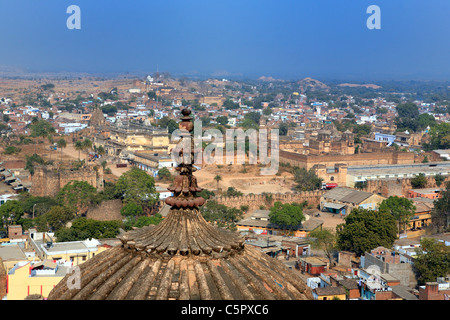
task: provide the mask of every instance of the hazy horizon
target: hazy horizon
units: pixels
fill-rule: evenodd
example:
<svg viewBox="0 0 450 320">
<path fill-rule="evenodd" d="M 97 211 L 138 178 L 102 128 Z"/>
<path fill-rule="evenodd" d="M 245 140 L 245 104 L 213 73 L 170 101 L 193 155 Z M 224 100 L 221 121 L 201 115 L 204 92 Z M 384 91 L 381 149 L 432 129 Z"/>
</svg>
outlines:
<svg viewBox="0 0 450 320">
<path fill-rule="evenodd" d="M 325 80 L 362 81 L 407 80 L 450 80 L 450 43 L 448 39 L 450 21 L 447 17 L 450 7 L 450 2 L 443 0 L 430 2 L 415 0 L 388 1 L 320 0 L 313 1 L 293 0 L 250 0 L 244 1 L 170 0 L 137 0 L 130 2 L 114 0 L 104 1 L 19 0 L 15 1 L 0 0 L 2 15 L 0 22 L 0 42 L 3 48 L 0 52 L 0 74 L 21 71 L 32 74 L 52 73 L 121 74 L 148 74 L 157 71 L 167 71 L 175 76 L 204 77 L 221 77 L 235 79 L 255 79 L 262 76 L 291 80 L 308 77 Z M 81 8 L 81 30 L 69 30 L 65 24 L 70 15 L 65 11 L 73 3 Z M 370 30 L 365 24 L 370 15 L 366 11 L 371 4 L 381 8 L 381 29 Z"/>
</svg>

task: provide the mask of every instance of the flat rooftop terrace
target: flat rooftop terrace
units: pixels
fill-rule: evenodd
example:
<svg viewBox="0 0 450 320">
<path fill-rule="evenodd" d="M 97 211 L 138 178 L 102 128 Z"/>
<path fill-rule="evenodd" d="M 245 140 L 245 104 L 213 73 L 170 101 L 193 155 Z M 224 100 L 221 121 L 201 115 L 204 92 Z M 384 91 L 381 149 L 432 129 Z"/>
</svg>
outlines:
<svg viewBox="0 0 450 320">
<path fill-rule="evenodd" d="M 406 164 L 384 165 L 356 166 L 352 166 L 348 167 L 347 171 L 349 175 L 356 176 L 376 176 L 374 175 L 395 177 L 396 174 L 400 179 L 400 175 L 409 174 L 409 175 L 414 174 L 424 173 L 426 175 L 432 175 L 440 173 L 443 174 L 450 174 L 450 162 L 435 162 L 431 163 Z"/>
</svg>

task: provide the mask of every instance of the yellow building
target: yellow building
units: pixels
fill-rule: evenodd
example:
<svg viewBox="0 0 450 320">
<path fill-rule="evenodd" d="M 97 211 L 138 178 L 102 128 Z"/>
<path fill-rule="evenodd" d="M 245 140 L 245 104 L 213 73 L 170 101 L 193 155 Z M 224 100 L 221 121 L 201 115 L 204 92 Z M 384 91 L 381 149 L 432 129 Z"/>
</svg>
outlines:
<svg viewBox="0 0 450 320">
<path fill-rule="evenodd" d="M 145 126 L 144 125 L 130 122 L 128 125 L 119 124 L 115 127 L 111 127 L 109 131 L 102 134 L 98 134 L 94 136 L 94 145 L 97 147 L 102 146 L 108 155 L 115 156 L 125 156 L 134 151 L 152 150 L 152 151 L 166 154 L 170 153 L 169 146 L 170 144 L 168 130 L 155 127 L 149 125 Z"/>
<path fill-rule="evenodd" d="M 63 242 L 55 242 L 53 238 L 47 233 L 39 233 L 38 232 L 30 234 L 30 241 L 32 246 L 36 252 L 36 255 L 43 261 L 47 260 L 54 261 L 70 262 L 74 265 L 80 264 L 88 260 L 98 254 L 110 248 L 110 246 L 101 244 L 98 240 L 94 239 L 81 241 Z"/>
<path fill-rule="evenodd" d="M 7 272 L 13 268 L 17 263 L 31 261 L 36 258 L 34 252 L 27 252 L 22 249 L 18 244 L 10 244 L 6 245 L 0 245 L 0 257 L 2 260 L 4 267 Z"/>
<path fill-rule="evenodd" d="M 166 168 L 170 169 L 176 167 L 177 163 L 170 155 L 157 153 L 153 151 L 138 151 L 134 152 L 134 156 L 132 161 L 131 161 L 133 165 L 145 171 L 150 173 L 155 178 L 158 172 L 161 168 Z"/>
<path fill-rule="evenodd" d="M 327 287 L 319 288 L 315 288 L 312 293 L 315 300 L 346 300 L 346 293 L 345 289 L 341 286 L 329 286 Z"/>
<path fill-rule="evenodd" d="M 16 266 L 9 271 L 7 275 L 7 294 L 6 296 L 7 300 L 23 300 L 29 295 L 34 294 L 38 294 L 46 298 L 50 292 L 63 278 L 67 273 L 69 267 L 61 266 L 53 262 L 47 261 L 34 264 L 29 261 L 16 263 Z"/>
<path fill-rule="evenodd" d="M 306 221 L 303 221 L 301 225 L 295 228 L 289 229 L 281 227 L 270 222 L 269 216 L 270 210 L 255 210 L 252 214 L 251 218 L 238 221 L 236 224 L 237 229 L 239 232 L 244 231 L 251 231 L 257 234 L 272 235 L 287 235 L 302 238 L 308 237 L 310 232 L 317 229 L 322 230 L 323 220 L 314 219 L 307 215 L 306 216 Z"/>
</svg>

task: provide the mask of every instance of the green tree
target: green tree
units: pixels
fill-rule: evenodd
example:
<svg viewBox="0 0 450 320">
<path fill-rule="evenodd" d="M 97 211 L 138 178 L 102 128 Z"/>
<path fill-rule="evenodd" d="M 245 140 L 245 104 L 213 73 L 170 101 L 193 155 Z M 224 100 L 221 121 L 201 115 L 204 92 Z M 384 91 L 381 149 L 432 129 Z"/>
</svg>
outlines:
<svg viewBox="0 0 450 320">
<path fill-rule="evenodd" d="M 227 125 L 228 123 L 228 117 L 226 116 L 219 116 L 216 118 L 216 122 L 221 125 Z"/>
<path fill-rule="evenodd" d="M 169 170 L 165 167 L 159 170 L 157 175 L 158 175 L 159 180 L 170 181 L 174 180 L 173 179 L 173 177 Z"/>
<path fill-rule="evenodd" d="M 224 195 L 230 197 L 236 197 L 241 196 L 244 194 L 236 189 L 237 188 L 232 187 L 228 187 L 228 188 Z"/>
<path fill-rule="evenodd" d="M 435 125 L 430 128 L 429 133 L 430 138 L 429 143 L 424 144 L 424 149 L 430 151 L 428 150 L 441 149 L 446 149 L 450 148 L 450 123 L 442 122 L 436 125 Z"/>
<path fill-rule="evenodd" d="M 52 125 L 48 121 L 44 120 L 37 120 L 30 125 L 31 132 L 31 136 L 34 137 L 45 137 L 56 132 Z"/>
<path fill-rule="evenodd" d="M 88 153 L 91 148 L 92 148 L 93 144 L 91 140 L 87 138 L 85 138 L 82 142 L 83 149 L 86 153 L 87 151 L 87 156 L 88 158 Z"/>
<path fill-rule="evenodd" d="M 425 187 L 427 183 L 427 178 L 426 180 L 425 174 L 421 173 L 415 176 L 415 177 L 411 179 L 411 186 L 414 188 L 423 188 Z"/>
<path fill-rule="evenodd" d="M 437 232 L 443 232 L 448 231 L 450 224 L 450 182 L 447 182 L 445 190 L 441 193 L 441 197 L 434 201 L 434 207 L 432 211 L 432 225 L 436 228 Z"/>
<path fill-rule="evenodd" d="M 29 136 L 36 138 L 40 137 L 44 138 L 55 133 L 55 130 L 53 126 L 46 120 L 41 119 L 41 120 L 36 119 L 36 120 L 33 119 L 31 125 L 30 123 L 29 127 L 31 131 L 31 135 Z M 39 141 L 36 141 L 35 148 L 35 153 L 37 153 L 36 149 L 37 147 L 37 142 Z"/>
<path fill-rule="evenodd" d="M 201 207 L 200 211 L 205 220 L 216 223 L 220 227 L 225 227 L 231 230 L 236 230 L 235 223 L 240 220 L 243 216 L 243 212 L 241 210 L 234 208 L 230 208 L 222 204 L 218 204 L 216 201 L 208 200 L 205 205 Z"/>
<path fill-rule="evenodd" d="M 339 250 L 344 250 L 354 252 L 359 256 L 379 246 L 390 248 L 397 237 L 397 230 L 396 221 L 390 213 L 382 212 L 374 210 L 359 208 L 355 208 L 345 218 L 345 223 L 339 224 L 336 228 L 337 239 L 336 243 Z"/>
<path fill-rule="evenodd" d="M 317 229 L 310 232 L 309 236 L 311 239 L 311 246 L 316 249 L 323 250 L 325 254 L 329 260 L 330 265 L 332 265 L 332 261 L 333 253 L 336 247 L 336 233 L 332 229 L 328 228 L 322 229 Z"/>
<path fill-rule="evenodd" d="M 77 241 L 89 239 L 94 239 L 115 238 L 119 233 L 122 226 L 122 221 L 99 221 L 82 217 L 76 219 L 72 222 L 72 226 L 69 228 L 64 227 L 55 232 L 56 237 L 58 242 Z"/>
<path fill-rule="evenodd" d="M 405 232 L 406 230 L 406 225 L 415 214 L 415 208 L 414 203 L 410 200 L 406 198 L 402 198 L 395 196 L 390 196 L 390 197 L 382 201 L 379 206 L 379 211 L 384 212 L 391 214 L 398 223 L 398 233 L 401 234 L 402 224 L 404 227 Z"/>
<path fill-rule="evenodd" d="M 440 174 L 436 174 L 434 177 L 435 181 L 437 186 L 440 187 L 443 182 L 445 181 L 445 177 L 442 174 L 438 173 Z"/>
<path fill-rule="evenodd" d="M 168 133 L 171 134 L 177 129 L 179 128 L 178 123 L 173 119 L 168 118 L 170 117 L 165 116 L 159 120 L 157 124 L 159 127 L 168 129 Z"/>
<path fill-rule="evenodd" d="M 421 249 L 416 250 L 417 252 L 416 258 L 414 262 L 414 269 L 417 274 L 418 284 L 423 285 L 427 282 L 435 282 L 438 277 L 446 277 L 450 272 L 450 248 L 443 243 L 432 238 L 423 238 L 421 241 Z"/>
<path fill-rule="evenodd" d="M 355 183 L 354 188 L 362 190 L 362 189 L 366 188 L 367 184 L 367 181 L 359 181 Z"/>
<path fill-rule="evenodd" d="M 305 220 L 305 216 L 303 214 L 303 204 L 291 203 L 293 204 L 287 203 L 284 204 L 277 200 L 270 209 L 269 218 L 271 223 L 278 225 L 280 227 L 285 228 L 291 231 L 293 229 L 300 226 L 301 222 Z"/>
<path fill-rule="evenodd" d="M 263 109 L 263 113 L 265 116 L 269 116 L 272 115 L 272 111 L 273 112 L 271 108 L 267 107 L 268 108 Z"/>
<path fill-rule="evenodd" d="M 279 134 L 282 136 L 286 136 L 288 132 L 289 127 L 287 123 L 283 122 L 279 125 Z"/>
<path fill-rule="evenodd" d="M 37 155 L 36 153 L 30 156 L 26 155 L 25 156 L 26 160 L 25 169 L 29 171 L 32 176 L 34 173 L 34 169 L 35 163 L 40 164 L 38 165 L 43 165 L 45 164 L 45 160 L 39 155 Z"/>
<path fill-rule="evenodd" d="M 149 91 L 147 94 L 150 99 L 155 100 L 156 100 L 157 96 L 155 91 Z"/>
<path fill-rule="evenodd" d="M 259 122 L 261 117 L 261 114 L 258 112 L 249 112 L 244 115 L 244 119 L 248 119 L 252 121 L 259 126 Z"/>
<path fill-rule="evenodd" d="M 84 147 L 83 142 L 81 140 L 77 140 L 74 145 L 74 148 L 79 151 L 79 156 L 78 160 L 80 161 L 81 154 L 80 156 L 81 151 L 85 148 Z"/>
<path fill-rule="evenodd" d="M 215 193 L 214 192 L 207 189 L 203 189 L 201 192 L 197 193 L 197 195 L 202 197 L 206 200 L 207 200 L 215 196 Z"/>
<path fill-rule="evenodd" d="M 82 181 L 75 181 L 75 180 L 68 183 L 60 190 L 56 196 L 57 201 L 63 206 L 65 206 L 75 211 L 80 214 L 85 212 L 89 206 L 93 201 L 97 195 L 97 191 L 95 187 L 91 186 L 88 182 Z"/>
<path fill-rule="evenodd" d="M 158 225 L 163 219 L 161 215 L 159 214 L 154 214 L 156 215 L 148 216 L 141 216 L 136 219 L 133 226 L 137 228 L 141 228 L 145 226 L 152 225 Z"/>
<path fill-rule="evenodd" d="M 38 217 L 48 212 L 53 206 L 57 206 L 59 204 L 54 197 L 40 197 L 32 196 L 28 193 L 20 193 L 18 199 L 25 213 L 32 215 L 33 218 Z"/>
<path fill-rule="evenodd" d="M 254 122 L 253 120 L 249 119 L 244 119 L 240 124 L 241 127 L 246 130 L 251 129 L 255 129 L 255 130 L 259 128 L 259 124 Z"/>
<path fill-rule="evenodd" d="M 125 204 L 132 201 L 139 205 L 147 207 L 151 207 L 155 205 L 159 199 L 159 195 L 156 191 L 154 178 L 148 174 L 144 171 L 135 167 L 120 176 L 116 184 L 116 192 L 122 199 Z"/>
<path fill-rule="evenodd" d="M 126 204 L 126 205 L 122 207 L 121 211 L 120 211 L 123 216 L 128 217 L 133 217 L 140 216 L 144 213 L 143 212 L 142 206 L 139 205 L 132 201 L 131 201 Z"/>
<path fill-rule="evenodd" d="M 18 224 L 24 213 L 23 207 L 22 207 L 20 202 L 17 200 L 9 200 L 4 203 L 4 204 L 0 206 L 0 217 L 3 228 L 7 228 L 5 226 Z"/>
<path fill-rule="evenodd" d="M 316 190 L 321 188 L 323 180 L 316 175 L 314 170 L 312 169 L 308 170 L 305 168 L 294 167 L 293 171 L 294 175 L 294 183 L 295 181 L 296 185 L 294 188 L 298 191 L 311 191 Z"/>
<path fill-rule="evenodd" d="M 60 148 L 61 152 L 61 157 L 60 161 L 62 162 L 63 148 L 66 148 L 67 144 L 65 139 L 63 138 L 62 138 L 57 141 L 57 147 Z"/>
<path fill-rule="evenodd" d="M 53 206 L 48 212 L 40 216 L 36 219 L 39 231 L 45 232 L 49 230 L 56 231 L 65 226 L 67 222 L 73 219 L 75 216 L 73 209 L 67 207 L 59 206 Z"/>
<path fill-rule="evenodd" d="M 101 145 L 97 148 L 96 152 L 101 156 L 103 156 L 106 152 L 106 151 L 102 145 Z"/>
<path fill-rule="evenodd" d="M 17 154 L 20 153 L 21 149 L 14 146 L 7 146 L 4 151 L 3 153 L 7 155 Z"/>
<path fill-rule="evenodd" d="M 217 190 L 219 190 L 219 181 L 223 180 L 221 179 L 223 178 L 219 175 L 217 175 L 214 177 L 214 181 L 215 179 L 217 183 Z"/>
</svg>

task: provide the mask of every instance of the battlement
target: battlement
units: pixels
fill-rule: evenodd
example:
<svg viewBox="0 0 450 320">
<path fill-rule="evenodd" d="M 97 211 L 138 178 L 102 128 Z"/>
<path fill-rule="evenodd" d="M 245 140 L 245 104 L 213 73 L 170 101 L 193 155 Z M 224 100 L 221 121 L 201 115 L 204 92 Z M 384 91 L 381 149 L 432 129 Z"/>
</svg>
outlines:
<svg viewBox="0 0 450 320">
<path fill-rule="evenodd" d="M 215 197 L 213 200 L 217 201 L 219 204 L 223 204 L 229 207 L 238 208 L 242 206 L 249 206 L 249 210 L 259 209 L 261 205 L 268 207 L 272 206 L 274 202 L 279 201 L 283 203 L 301 203 L 307 201 L 309 205 L 317 205 L 320 201 L 320 197 L 324 194 L 325 190 L 318 190 L 316 191 L 308 191 L 296 193 L 278 193 L 256 194 L 252 194 L 234 197 L 220 196 Z"/>
<path fill-rule="evenodd" d="M 103 168 L 98 165 L 96 171 L 93 166 L 82 167 L 76 170 L 74 169 L 59 168 L 51 166 L 36 166 L 34 174 L 32 177 L 32 186 L 29 192 L 34 196 L 55 196 L 59 191 L 62 188 L 71 181 L 84 181 L 95 187 L 98 191 L 102 191 L 104 186 L 103 179 Z"/>
</svg>

